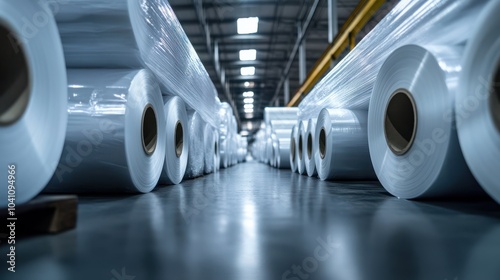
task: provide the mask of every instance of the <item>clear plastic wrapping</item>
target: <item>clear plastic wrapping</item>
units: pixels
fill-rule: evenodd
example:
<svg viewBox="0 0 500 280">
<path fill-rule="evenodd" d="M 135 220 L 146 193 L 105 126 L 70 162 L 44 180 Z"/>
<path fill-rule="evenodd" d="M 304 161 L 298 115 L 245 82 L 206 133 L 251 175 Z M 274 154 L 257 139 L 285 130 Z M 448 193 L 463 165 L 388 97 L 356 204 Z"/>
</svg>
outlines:
<svg viewBox="0 0 500 280">
<path fill-rule="evenodd" d="M 406 198 L 414 198 L 448 196 L 466 196 L 483 193 L 469 171 L 461 152 L 455 127 L 454 108 L 460 72 L 462 69 L 463 47 L 431 46 L 424 47 L 413 45 L 407 45 L 398 49 L 391 54 L 382 67 L 375 83 L 373 95 L 370 104 L 368 120 L 368 134 L 370 153 L 375 172 L 386 190 L 397 197 Z"/>
<path fill-rule="evenodd" d="M 0 208 L 8 206 L 8 196 L 15 195 L 15 203 L 19 205 L 28 201 L 38 194 L 44 188 L 56 169 L 63 147 L 67 121 L 67 89 L 66 72 L 62 47 L 54 19 L 50 13 L 45 13 L 45 7 L 39 2 L 28 0 L 17 0 L 15 1 L 0 1 L 0 130 L 0 163 L 2 170 L 0 174 Z M 34 19 L 36 14 L 41 14 L 44 25 L 34 27 L 28 19 Z M 9 188 L 12 184 L 16 189 Z M 46 68 L 50 65 L 50 71 Z"/>
<path fill-rule="evenodd" d="M 316 162 L 317 152 L 316 145 L 314 144 L 316 140 L 315 134 L 317 118 L 312 118 L 308 120 L 307 131 L 306 129 L 305 133 L 306 138 L 304 138 L 303 145 L 304 145 L 303 149 L 304 153 L 303 157 L 307 175 L 310 177 L 316 176 L 317 174 L 315 160 Z"/>
<path fill-rule="evenodd" d="M 380 68 L 388 56 L 396 49 L 407 44 L 458 44 L 466 41 L 471 35 L 470 29 L 475 23 L 487 0 L 442 0 L 438 1 L 416 0 L 404 0 L 397 4 L 393 9 L 366 37 L 319 82 L 301 102 L 299 106 L 299 119 L 306 119 L 318 116 L 318 107 L 325 108 L 367 109 L 376 77 Z"/>
<path fill-rule="evenodd" d="M 205 135 L 205 124 L 201 117 L 196 111 L 190 111 L 187 116 L 188 123 L 189 143 L 189 149 L 187 165 L 185 177 L 188 178 L 195 178 L 204 175 L 205 153 Z"/>
<path fill-rule="evenodd" d="M 167 0 L 111 0 L 107 1 L 95 0 L 44 0 L 52 7 L 61 35 L 68 67 L 93 68 L 132 67 L 145 66 L 153 72 L 159 81 L 162 92 L 179 96 L 192 108 L 196 109 L 205 121 L 216 127 L 218 123 L 216 112 L 216 89 L 201 61 L 180 24 Z"/>
<path fill-rule="evenodd" d="M 368 112 L 363 110 L 331 109 L 323 109 L 320 113 L 316 125 L 314 146 L 318 176 L 322 180 L 367 180 L 376 179 L 369 153 L 367 128 Z"/>
<path fill-rule="evenodd" d="M 182 181 L 186 171 L 189 152 L 189 129 L 186 109 L 185 104 L 182 99 L 176 96 L 163 96 L 164 107 L 164 111 L 166 122 L 166 129 L 164 130 L 166 134 L 165 145 L 165 153 L 163 169 L 160 177 L 159 184 L 165 185 L 178 184 Z"/>
<path fill-rule="evenodd" d="M 45 191 L 66 193 L 99 192 L 117 193 L 122 192 L 149 192 L 157 185 L 165 157 L 165 120 L 161 93 L 155 78 L 149 70 L 68 70 L 68 109 L 68 125 L 63 153 L 56 171 Z"/>
<path fill-rule="evenodd" d="M 216 171 L 216 167 L 217 163 L 219 146 L 218 142 L 218 138 L 212 126 L 206 123 L 204 130 L 204 152 L 204 173 L 208 174 Z"/>
<path fill-rule="evenodd" d="M 297 169 L 299 174 L 304 174 L 306 173 L 305 164 L 305 153 L 304 149 L 306 140 L 307 138 L 306 134 L 307 128 L 307 121 L 299 121 L 297 135 L 298 133 L 297 144 Z"/>
<path fill-rule="evenodd" d="M 264 110 L 264 121 L 266 124 L 270 124 L 272 120 L 276 121 L 285 120 L 297 120 L 298 108 L 294 107 L 266 107 Z"/>
<path fill-rule="evenodd" d="M 458 89 L 458 95 L 455 106 L 459 139 L 464 156 L 472 172 L 483 188 L 490 196 L 500 203 L 500 175 L 499 171 L 500 161 L 500 95 L 499 91 L 500 79 L 499 73 L 500 51 L 499 45 L 500 23 L 500 1 L 491 1 L 482 14 L 476 28 L 470 31 L 474 36 L 470 41 L 465 53 L 465 59 Z"/>
<path fill-rule="evenodd" d="M 292 171 L 293 172 L 297 172 L 298 165 L 297 162 L 297 140 L 298 132 L 297 125 L 293 125 L 290 136 L 290 152 L 289 157 L 290 167 Z"/>
</svg>

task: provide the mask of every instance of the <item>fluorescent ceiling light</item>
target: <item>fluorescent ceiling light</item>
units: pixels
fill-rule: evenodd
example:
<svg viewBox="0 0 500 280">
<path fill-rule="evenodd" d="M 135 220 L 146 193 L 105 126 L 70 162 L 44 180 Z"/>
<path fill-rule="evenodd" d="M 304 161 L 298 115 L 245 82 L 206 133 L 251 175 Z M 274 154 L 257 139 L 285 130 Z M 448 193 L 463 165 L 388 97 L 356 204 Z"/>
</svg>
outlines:
<svg viewBox="0 0 500 280">
<path fill-rule="evenodd" d="M 248 119 L 252 119 L 254 117 L 253 114 L 247 114 L 244 116 Z"/>
<path fill-rule="evenodd" d="M 241 75 L 246 76 L 250 76 L 255 75 L 255 67 L 251 66 L 249 67 L 242 67 L 241 70 Z"/>
<path fill-rule="evenodd" d="M 254 82 L 248 82 L 248 81 L 244 83 L 244 86 L 247 88 L 252 88 L 256 85 L 255 84 Z"/>
<path fill-rule="evenodd" d="M 254 105 L 252 104 L 245 104 L 244 107 L 246 109 L 253 109 L 254 107 Z"/>
<path fill-rule="evenodd" d="M 245 108 L 244 111 L 246 113 L 253 113 L 254 111 L 254 109 L 249 109 Z"/>
<path fill-rule="evenodd" d="M 248 136 L 249 134 L 249 132 L 245 130 L 242 130 L 240 133 L 241 136 Z"/>
<path fill-rule="evenodd" d="M 252 91 L 246 91 L 248 92 L 243 92 L 243 97 L 252 97 L 254 96 L 254 92 Z"/>
<path fill-rule="evenodd" d="M 241 61 L 251 61 L 256 60 L 256 50 L 254 49 L 249 49 L 247 50 L 240 50 L 239 53 L 239 57 Z"/>
<path fill-rule="evenodd" d="M 250 17 L 248 18 L 239 18 L 237 21 L 237 33 L 240 34 L 249 34 L 256 33 L 258 30 L 258 26 L 259 18 L 257 17 Z"/>
<path fill-rule="evenodd" d="M 254 103 L 254 99 L 252 98 L 244 98 L 243 102 L 246 104 L 249 104 Z"/>
</svg>

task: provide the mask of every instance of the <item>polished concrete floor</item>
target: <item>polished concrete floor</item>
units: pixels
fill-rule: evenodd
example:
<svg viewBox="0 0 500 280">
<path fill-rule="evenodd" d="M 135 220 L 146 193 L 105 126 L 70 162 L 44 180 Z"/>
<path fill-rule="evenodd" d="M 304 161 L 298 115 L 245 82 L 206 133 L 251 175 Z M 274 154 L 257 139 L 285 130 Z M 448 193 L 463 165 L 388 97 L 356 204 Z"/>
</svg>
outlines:
<svg viewBox="0 0 500 280">
<path fill-rule="evenodd" d="M 216 174 L 188 181 L 176 186 L 163 187 L 150 194 L 119 197 L 80 197 L 78 228 L 58 235 L 26 238 L 18 241 L 16 274 L 9 273 L 5 262 L 6 246 L 1 246 L 0 279 L 103 279 L 107 280 L 174 279 L 326 279 L 330 280 L 371 279 L 424 279 L 429 280 L 500 279 L 500 207 L 491 201 L 406 201 L 389 196 L 378 183 L 340 183 L 324 182 L 298 175 L 286 170 L 279 171 L 261 164 L 250 162 L 233 167 Z"/>
</svg>

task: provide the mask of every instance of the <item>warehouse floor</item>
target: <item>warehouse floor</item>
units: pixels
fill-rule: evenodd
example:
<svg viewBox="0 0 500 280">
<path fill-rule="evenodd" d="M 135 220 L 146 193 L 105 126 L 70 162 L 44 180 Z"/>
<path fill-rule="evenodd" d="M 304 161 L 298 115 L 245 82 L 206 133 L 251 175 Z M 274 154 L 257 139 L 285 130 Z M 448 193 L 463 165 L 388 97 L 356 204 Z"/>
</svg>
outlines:
<svg viewBox="0 0 500 280">
<path fill-rule="evenodd" d="M 174 186 L 164 187 L 150 194 L 119 197 L 80 197 L 78 228 L 58 235 L 26 238 L 17 243 L 17 271 L 13 279 L 112 279 L 116 280 L 163 279 L 385 279 L 500 279 L 500 249 L 500 207 L 491 201 L 417 202 L 401 200 L 388 195 L 378 183 L 340 183 L 324 182 L 295 174 L 287 170 L 278 171 L 260 163 L 250 162 Z M 0 275 L 3 280 L 7 269 L 2 269 Z"/>
</svg>

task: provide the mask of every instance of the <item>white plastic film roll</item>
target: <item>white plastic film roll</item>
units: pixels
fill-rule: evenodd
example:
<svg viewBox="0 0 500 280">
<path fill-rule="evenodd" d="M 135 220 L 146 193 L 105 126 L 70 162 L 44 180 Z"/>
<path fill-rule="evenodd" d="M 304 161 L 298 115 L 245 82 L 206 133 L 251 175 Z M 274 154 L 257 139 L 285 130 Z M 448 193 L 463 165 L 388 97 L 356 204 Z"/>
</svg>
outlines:
<svg viewBox="0 0 500 280">
<path fill-rule="evenodd" d="M 292 172 L 297 172 L 298 165 L 297 162 L 297 134 L 298 136 L 297 129 L 297 125 L 293 125 L 290 137 L 290 152 L 289 157 L 290 167 Z"/>
<path fill-rule="evenodd" d="M 167 0 L 40 0 L 49 3 L 56 18 L 64 47 L 65 56 L 68 67 L 88 68 L 132 68 L 145 67 L 149 69 L 156 75 L 163 93 L 179 96 L 192 108 L 196 108 L 204 120 L 216 127 L 218 125 L 215 111 L 217 110 L 216 97 L 217 91 L 198 55 L 189 40 Z"/>
<path fill-rule="evenodd" d="M 166 185 L 175 184 L 179 184 L 182 180 L 185 174 L 187 166 L 187 162 L 189 154 L 189 142 L 188 123 L 186 109 L 185 105 L 181 98 L 174 96 L 163 96 L 165 118 L 166 120 L 166 129 L 164 130 L 166 134 L 165 145 L 165 153 L 163 169 L 160 177 L 159 184 Z"/>
<path fill-rule="evenodd" d="M 106 192 L 111 193 L 126 192 L 145 193 L 151 191 L 157 185 L 163 165 L 165 150 L 163 143 L 165 142 L 165 122 L 161 92 L 153 74 L 147 70 L 110 70 L 87 69 L 83 70 L 68 70 L 68 125 L 63 153 L 56 171 L 46 191 L 63 193 Z"/>
<path fill-rule="evenodd" d="M 283 169 L 289 169 L 291 168 L 290 159 L 290 148 L 291 150 L 290 143 L 290 139 L 280 138 L 278 143 L 279 153 L 278 152 L 279 161 L 278 159 L 279 164 L 276 168 Z"/>
<path fill-rule="evenodd" d="M 456 100 L 456 115 L 459 139 L 464 156 L 472 172 L 485 191 L 500 204 L 500 175 L 499 171 L 500 163 L 500 45 L 499 35 L 500 17 L 500 1 L 491 1 L 479 18 L 479 22 L 476 28 L 471 31 L 475 35 L 471 40 L 465 53 L 465 60 L 458 90 L 458 96 Z"/>
<path fill-rule="evenodd" d="M 359 42 L 354 49 L 333 68 L 322 80 L 317 83 L 313 89 L 301 102 L 299 106 L 299 119 L 316 117 L 318 106 L 330 108 L 357 109 L 367 109 L 369 104 L 376 78 L 381 66 L 389 55 L 399 47 L 409 44 L 417 44 L 452 45 L 464 43 L 470 38 L 472 32 L 464 32 L 477 24 L 477 18 L 489 0 L 442 0 L 438 1 L 418 0 L 403 0 L 398 3 L 376 27 Z"/>
<path fill-rule="evenodd" d="M 397 197 L 406 198 L 414 198 L 469 195 L 481 193 L 464 160 L 459 145 L 454 123 L 454 104 L 461 65 L 462 47 L 431 47 L 425 48 L 409 44 L 394 51 L 383 65 L 375 83 L 373 95 L 370 104 L 368 123 L 369 146 L 373 166 L 378 178 L 386 190 Z"/>
<path fill-rule="evenodd" d="M 229 166 L 229 141 L 226 135 L 224 135 L 221 133 L 219 137 L 220 157 L 220 165 L 219 163 L 220 168 L 228 168 Z"/>
<path fill-rule="evenodd" d="M 0 163 L 2 170 L 0 174 L 0 207 L 6 207 L 9 202 L 8 195 L 15 195 L 15 204 L 22 204 L 33 198 L 43 189 L 54 173 L 62 151 L 67 122 L 66 105 L 67 107 L 66 92 L 67 84 L 62 45 L 57 32 L 57 27 L 49 9 L 36 1 L 24 0 L 16 1 L 0 1 L 0 146 Z"/>
<path fill-rule="evenodd" d="M 264 110 L 264 120 L 266 124 L 270 124 L 272 120 L 297 120 L 298 108 L 294 107 L 266 107 Z"/>
<path fill-rule="evenodd" d="M 305 134 L 306 138 L 305 137 L 304 146 L 303 150 L 305 151 L 304 159 L 305 157 L 305 166 L 307 175 L 310 177 L 316 176 L 317 174 L 315 161 L 317 156 L 317 151 L 315 143 L 315 135 L 316 125 L 317 119 L 309 119 L 308 122 L 307 129 Z"/>
<path fill-rule="evenodd" d="M 190 111 L 188 114 L 188 127 L 189 141 L 188 143 L 189 149 L 187 165 L 185 177 L 188 178 L 195 178 L 203 175 L 204 171 L 205 157 L 204 143 L 205 143 L 204 135 L 205 123 L 199 114 L 195 111 Z"/>
<path fill-rule="evenodd" d="M 216 154 L 215 163 L 215 167 L 214 172 L 216 172 L 221 169 L 220 168 L 221 157 L 220 156 L 220 140 L 219 133 L 217 129 L 214 129 L 213 131 L 215 138 L 216 145 L 214 145 L 215 149 L 215 156 Z"/>
<path fill-rule="evenodd" d="M 331 109 L 323 109 L 320 113 L 317 121 L 315 135 L 315 150 L 317 151 L 316 164 L 318 176 L 321 180 L 366 180 L 377 179 L 372 166 L 368 144 L 368 135 L 367 130 L 368 112 L 363 110 Z"/>
<path fill-rule="evenodd" d="M 214 132 L 214 128 L 210 124 L 206 124 L 204 130 L 205 139 L 204 146 L 204 173 L 209 174 L 215 171 L 216 162 L 218 150 L 218 140 Z"/>
<path fill-rule="evenodd" d="M 306 138 L 307 122 L 305 121 L 299 121 L 298 132 L 297 131 L 298 136 L 297 145 L 297 169 L 299 174 L 304 174 L 306 173 L 305 164 L 305 152 L 304 150 L 305 144 L 307 137 Z"/>
</svg>

